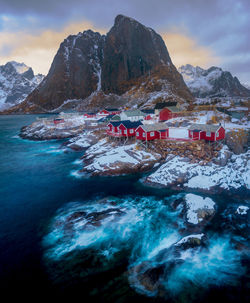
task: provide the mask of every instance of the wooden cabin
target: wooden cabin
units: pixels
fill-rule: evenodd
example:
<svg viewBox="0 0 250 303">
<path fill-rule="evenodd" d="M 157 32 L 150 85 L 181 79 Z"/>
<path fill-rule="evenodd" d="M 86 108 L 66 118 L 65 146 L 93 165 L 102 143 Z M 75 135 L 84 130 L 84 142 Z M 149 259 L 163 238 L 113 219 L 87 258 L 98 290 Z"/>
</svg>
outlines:
<svg viewBox="0 0 250 303">
<path fill-rule="evenodd" d="M 121 123 L 120 121 L 111 121 L 107 124 L 107 128 L 106 131 L 109 136 L 117 137 L 121 137 L 121 135 L 119 129 L 120 128 L 118 128 Z"/>
<path fill-rule="evenodd" d="M 159 121 L 167 121 L 167 120 L 181 116 L 181 110 L 175 106 L 170 106 L 166 107 L 160 110 L 159 115 Z"/>
<path fill-rule="evenodd" d="M 55 125 L 62 123 L 66 122 L 65 121 L 64 119 L 60 118 L 55 118 L 57 119 L 53 119 L 55 120 L 53 121 Z"/>
<path fill-rule="evenodd" d="M 146 115 L 146 114 L 141 111 L 137 109 L 138 110 L 129 110 L 121 112 L 120 116 L 122 121 L 125 120 L 130 120 L 131 122 L 136 121 L 142 121 Z"/>
<path fill-rule="evenodd" d="M 98 112 L 98 115 L 102 116 L 115 115 L 120 114 L 121 112 L 119 109 L 115 108 L 108 108 L 104 109 Z"/>
<path fill-rule="evenodd" d="M 136 121 L 132 122 L 128 120 L 124 121 L 121 121 L 119 126 L 118 128 L 121 136 L 124 137 L 134 137 L 135 135 L 136 129 L 143 124 L 139 121 Z"/>
<path fill-rule="evenodd" d="M 136 131 L 136 139 L 145 141 L 149 141 L 157 139 L 164 139 L 168 138 L 169 134 L 169 130 L 165 123 L 156 123 L 154 124 L 142 125 L 137 128 Z"/>
<path fill-rule="evenodd" d="M 159 115 L 160 111 L 165 108 L 167 107 L 171 107 L 173 106 L 178 108 L 179 106 L 177 102 L 160 102 L 156 104 L 154 108 L 155 114 L 158 115 Z"/>
<path fill-rule="evenodd" d="M 85 113 L 83 116 L 86 118 L 95 118 L 96 117 L 96 113 L 90 112 L 89 113 Z"/>
<path fill-rule="evenodd" d="M 154 118 L 155 114 L 155 113 L 154 109 L 142 109 L 141 111 L 145 114 L 147 115 L 144 117 L 144 120 L 152 120 Z"/>
<path fill-rule="evenodd" d="M 213 142 L 221 140 L 225 138 L 225 129 L 220 125 L 197 124 L 192 124 L 188 129 L 189 133 L 189 138 L 200 140 L 213 141 Z"/>
</svg>

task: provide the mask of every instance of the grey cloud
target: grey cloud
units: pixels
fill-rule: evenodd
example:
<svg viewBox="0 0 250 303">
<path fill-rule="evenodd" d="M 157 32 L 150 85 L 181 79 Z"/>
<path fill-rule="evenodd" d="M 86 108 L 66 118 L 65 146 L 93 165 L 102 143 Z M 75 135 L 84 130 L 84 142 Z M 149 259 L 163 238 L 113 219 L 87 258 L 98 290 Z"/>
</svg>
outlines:
<svg viewBox="0 0 250 303">
<path fill-rule="evenodd" d="M 250 53 L 249 31 L 250 25 L 250 0 L 145 0 L 58 0 L 0 0 L 1 14 L 13 15 L 19 18 L 29 15 L 34 16 L 38 19 L 37 26 L 55 28 L 62 27 L 68 22 L 86 20 L 92 22 L 95 26 L 100 27 L 110 28 L 113 24 L 114 19 L 116 15 L 121 13 L 134 18 L 159 32 L 166 32 L 174 28 L 186 29 L 188 35 L 197 40 L 200 45 L 211 48 L 218 57 L 229 57 L 237 53 L 245 54 Z M 25 27 L 25 21 L 20 26 Z"/>
</svg>

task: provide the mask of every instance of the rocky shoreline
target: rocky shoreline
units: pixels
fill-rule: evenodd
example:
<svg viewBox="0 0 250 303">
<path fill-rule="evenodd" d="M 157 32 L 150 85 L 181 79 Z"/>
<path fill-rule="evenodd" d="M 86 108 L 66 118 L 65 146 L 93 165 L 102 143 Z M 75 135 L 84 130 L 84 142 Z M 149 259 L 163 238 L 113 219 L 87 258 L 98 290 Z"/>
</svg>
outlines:
<svg viewBox="0 0 250 303">
<path fill-rule="evenodd" d="M 81 133 L 84 131 L 84 127 L 75 126 L 70 128 L 63 128 L 59 129 L 51 127 L 46 127 L 42 124 L 38 123 L 34 125 L 26 126 L 22 127 L 19 136 L 24 139 L 27 139 L 37 141 L 48 140 L 59 139 L 57 140 L 72 138 Z"/>
<path fill-rule="evenodd" d="M 21 130 L 20 136 L 25 139 L 34 140 L 69 139 L 62 146 L 78 151 L 85 152 L 81 159 L 83 164 L 79 172 L 93 176 L 118 176 L 139 173 L 145 173 L 149 174 L 141 180 L 145 185 L 162 188 L 171 188 L 175 190 L 191 190 L 195 192 L 199 192 L 213 194 L 225 192 L 233 192 L 244 196 L 249 194 L 250 186 L 250 179 L 249 175 L 250 165 L 250 151 L 236 155 L 225 145 L 218 145 L 215 148 L 201 141 L 197 142 L 180 142 L 156 140 L 145 149 L 132 141 L 125 144 L 119 141 L 111 141 L 106 137 L 105 130 L 98 127 L 87 130 L 84 128 L 84 124 L 63 126 L 56 127 L 50 123 L 44 123 L 37 121 L 28 126 L 24 126 Z"/>
</svg>

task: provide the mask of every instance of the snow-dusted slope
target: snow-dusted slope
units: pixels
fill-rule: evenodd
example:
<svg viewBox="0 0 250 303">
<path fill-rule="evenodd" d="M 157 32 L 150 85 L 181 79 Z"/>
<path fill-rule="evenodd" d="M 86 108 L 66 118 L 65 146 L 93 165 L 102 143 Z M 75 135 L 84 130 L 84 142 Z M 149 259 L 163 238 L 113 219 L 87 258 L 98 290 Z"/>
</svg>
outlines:
<svg viewBox="0 0 250 303">
<path fill-rule="evenodd" d="M 0 111 L 8 108 L 23 101 L 32 90 L 43 80 L 44 76 L 40 74 L 34 75 L 32 68 L 28 67 L 24 63 L 20 63 L 12 61 L 0 66 Z"/>
<path fill-rule="evenodd" d="M 194 96 L 202 98 L 207 97 L 216 97 L 239 96 L 250 96 L 250 90 L 243 86 L 236 77 L 233 77 L 230 72 L 224 71 L 220 68 L 216 67 L 212 67 L 206 70 L 198 66 L 196 67 L 188 64 L 184 66 L 181 66 L 178 70 L 182 75 L 186 84 Z"/>
</svg>

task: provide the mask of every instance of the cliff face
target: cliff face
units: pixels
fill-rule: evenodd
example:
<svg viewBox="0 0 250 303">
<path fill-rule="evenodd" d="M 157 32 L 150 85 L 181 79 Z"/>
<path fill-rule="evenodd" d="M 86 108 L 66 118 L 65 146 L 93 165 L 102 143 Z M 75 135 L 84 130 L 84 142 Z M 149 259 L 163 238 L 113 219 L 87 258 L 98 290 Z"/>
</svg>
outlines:
<svg viewBox="0 0 250 303">
<path fill-rule="evenodd" d="M 227 71 L 223 71 L 220 67 L 212 67 L 206 70 L 199 67 L 195 67 L 191 65 L 187 64 L 187 65 L 180 67 L 179 71 L 182 75 L 187 85 L 194 96 L 203 98 L 208 97 L 246 97 L 250 96 L 250 90 L 243 86 L 240 82 L 237 77 L 233 77 L 231 73 Z"/>
<path fill-rule="evenodd" d="M 138 22 L 130 18 L 121 15 L 117 15 L 114 25 L 108 33 L 106 38 L 106 42 L 104 48 L 104 64 L 102 74 L 102 88 L 105 93 L 114 93 L 121 94 L 125 92 L 126 88 L 123 83 L 144 75 L 148 73 L 157 66 L 165 64 L 172 64 L 171 60 L 166 47 L 161 37 L 151 29 L 144 26 Z"/>
<path fill-rule="evenodd" d="M 62 103 L 69 99 L 76 99 L 85 98 L 91 94 L 95 90 L 100 89 L 100 73 L 102 62 L 102 54 L 104 39 L 99 33 L 95 33 L 89 30 L 77 35 L 70 36 L 62 42 L 58 51 L 54 59 L 48 74 L 40 85 L 28 97 L 25 101 L 37 104 L 47 110 L 52 110 L 62 105 Z"/>
<path fill-rule="evenodd" d="M 152 75 L 156 76 L 158 80 L 163 80 L 168 83 L 167 87 L 172 92 L 183 98 L 190 100 L 193 98 L 185 83 L 173 64 L 163 40 L 154 30 L 146 27 L 135 20 L 121 15 L 118 15 L 113 26 L 106 36 L 102 36 L 89 30 L 74 36 L 70 36 L 63 41 L 54 59 L 48 74 L 39 86 L 30 94 L 22 105 L 14 110 L 30 112 L 51 111 L 61 107 L 70 100 L 84 100 L 94 93 L 100 96 L 110 94 L 114 94 L 118 97 L 127 92 L 136 85 L 139 86 L 145 78 L 150 79 Z"/>
</svg>

